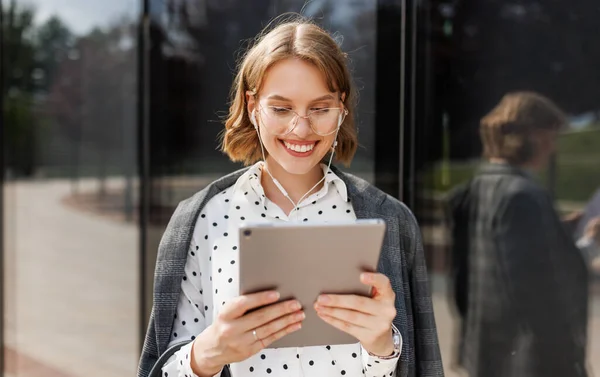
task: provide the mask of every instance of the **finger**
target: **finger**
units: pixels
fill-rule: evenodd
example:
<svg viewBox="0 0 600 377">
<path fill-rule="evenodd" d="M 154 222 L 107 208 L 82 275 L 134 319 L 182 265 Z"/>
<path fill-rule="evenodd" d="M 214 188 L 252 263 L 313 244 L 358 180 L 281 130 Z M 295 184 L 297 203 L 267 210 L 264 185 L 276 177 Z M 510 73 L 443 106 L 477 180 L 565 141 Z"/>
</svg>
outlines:
<svg viewBox="0 0 600 377">
<path fill-rule="evenodd" d="M 261 327 L 277 319 L 285 316 L 291 313 L 293 313 L 301 309 L 301 304 L 296 300 L 289 300 L 279 303 L 270 305 L 248 314 L 241 318 L 239 323 L 241 331 L 246 331 Z"/>
<path fill-rule="evenodd" d="M 297 323 L 301 323 L 305 318 L 305 313 L 302 311 L 296 311 L 296 312 L 286 315 L 253 330 L 248 331 L 246 336 L 248 339 L 248 344 L 256 340 L 256 338 L 261 339 L 266 339 L 284 329 L 288 327 Z M 253 331 L 256 331 L 256 337 L 254 336 Z"/>
<path fill-rule="evenodd" d="M 374 287 L 376 291 L 374 297 L 379 297 L 385 299 L 395 299 L 395 294 L 391 286 L 390 280 L 386 275 L 379 273 L 362 273 L 361 276 L 361 283 Z"/>
<path fill-rule="evenodd" d="M 274 334 L 287 327 L 296 323 L 300 323 L 307 317 L 303 311 L 298 311 L 293 313 L 279 318 L 257 329 L 257 334 L 260 339 L 264 339 Z"/>
<path fill-rule="evenodd" d="M 262 344 L 264 344 L 264 348 L 268 347 L 270 345 L 276 341 L 284 337 L 285 336 L 295 332 L 301 329 L 302 327 L 302 323 L 298 322 L 298 323 L 293 324 L 284 328 L 262 340 Z"/>
<path fill-rule="evenodd" d="M 377 317 L 373 315 L 363 313 L 355 310 L 338 308 L 334 307 L 326 307 L 316 304 L 315 308 L 320 316 L 323 315 L 340 320 L 359 327 L 370 329 L 375 329 L 378 322 L 382 322 L 381 318 Z"/>
<path fill-rule="evenodd" d="M 263 306 L 275 303 L 280 297 L 279 293 L 274 291 L 267 291 L 252 294 L 239 296 L 227 303 L 221 310 L 220 315 L 223 319 L 230 320 L 236 319 L 244 315 L 248 311 Z"/>
<path fill-rule="evenodd" d="M 369 330 L 365 328 L 356 325 L 324 314 L 319 314 L 319 317 L 324 321 L 330 325 L 354 337 L 358 340 L 363 339 Z"/>
<path fill-rule="evenodd" d="M 318 296 L 317 304 L 321 306 L 342 308 L 355 310 L 370 314 L 376 314 L 380 307 L 380 303 L 372 298 L 364 297 L 356 295 L 340 295 L 326 294 Z"/>
</svg>

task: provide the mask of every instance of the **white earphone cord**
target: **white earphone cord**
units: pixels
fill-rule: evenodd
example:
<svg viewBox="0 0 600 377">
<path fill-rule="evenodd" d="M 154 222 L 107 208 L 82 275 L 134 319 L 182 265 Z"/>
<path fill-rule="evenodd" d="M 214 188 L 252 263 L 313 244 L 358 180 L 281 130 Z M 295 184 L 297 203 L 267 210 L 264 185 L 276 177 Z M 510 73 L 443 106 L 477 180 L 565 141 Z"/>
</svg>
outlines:
<svg viewBox="0 0 600 377">
<path fill-rule="evenodd" d="M 303 195 L 297 203 L 293 201 L 283 186 L 279 182 L 270 172 L 266 165 L 266 160 L 262 141 L 254 112 L 253 112 L 251 116 L 252 123 L 254 126 L 258 136 L 262 154 L 263 160 L 263 165 L 264 169 L 269 175 L 275 184 L 284 196 L 291 202 L 294 207 L 293 211 L 298 212 L 299 206 L 305 198 L 308 195 L 320 184 L 325 180 L 327 172 L 325 172 L 322 178 L 307 192 Z M 335 147 L 337 146 L 337 136 L 342 123 L 341 114 L 340 116 L 333 143 L 332 145 L 332 149 L 327 168 L 327 171 L 329 171 L 335 151 Z"/>
</svg>

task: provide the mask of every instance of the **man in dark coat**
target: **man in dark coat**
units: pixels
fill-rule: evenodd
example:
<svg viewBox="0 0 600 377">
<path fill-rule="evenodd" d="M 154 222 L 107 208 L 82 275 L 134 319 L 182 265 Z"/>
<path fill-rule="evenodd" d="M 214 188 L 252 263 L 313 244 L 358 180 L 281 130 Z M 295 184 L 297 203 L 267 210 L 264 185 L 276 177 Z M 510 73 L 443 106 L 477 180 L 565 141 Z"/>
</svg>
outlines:
<svg viewBox="0 0 600 377">
<path fill-rule="evenodd" d="M 560 129 L 567 124 L 564 114 L 550 100 L 535 93 L 521 92 L 508 94 L 481 122 L 481 134 L 486 162 L 469 183 L 455 190 L 450 197 L 449 206 L 454 242 L 453 251 L 454 298 L 462 323 L 459 353 L 460 363 L 472 377 L 512 377 L 587 376 L 585 361 L 588 306 L 588 273 L 584 258 L 560 220 L 549 194 L 535 179 L 532 173 L 545 167 L 555 149 L 555 140 Z"/>
</svg>

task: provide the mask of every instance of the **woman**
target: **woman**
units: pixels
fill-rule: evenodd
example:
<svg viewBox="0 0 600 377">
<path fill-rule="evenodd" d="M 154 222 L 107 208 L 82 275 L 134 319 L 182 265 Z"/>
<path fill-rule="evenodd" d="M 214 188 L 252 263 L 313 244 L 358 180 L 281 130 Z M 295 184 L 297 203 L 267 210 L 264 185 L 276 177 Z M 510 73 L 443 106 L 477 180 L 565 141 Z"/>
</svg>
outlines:
<svg viewBox="0 0 600 377">
<path fill-rule="evenodd" d="M 588 298 L 588 279 L 583 251 L 579 250 L 556 212 L 550 195 L 536 180 L 533 174 L 544 169 L 555 152 L 558 131 L 568 123 L 564 113 L 547 98 L 532 92 L 508 93 L 481 122 L 481 138 L 487 162 L 467 185 L 456 190 L 450 201 L 454 240 L 453 255 L 455 283 L 455 301 L 462 320 L 462 328 L 459 361 L 472 377 L 497 377 L 586 376 L 585 364 Z M 597 238 L 596 230 L 590 228 L 587 236 Z"/>
<path fill-rule="evenodd" d="M 154 305 L 138 373 L 145 377 L 170 346 L 188 342 L 159 366 L 165 376 L 211 376 L 229 373 L 233 376 L 394 376 L 439 376 L 443 375 L 419 229 L 413 215 L 403 204 L 361 180 L 331 167 L 332 158 L 349 165 L 357 146 L 356 131 L 353 121 L 355 95 L 344 54 L 329 34 L 312 23 L 301 20 L 281 24 L 259 38 L 243 59 L 233 86 L 231 107 L 226 121 L 222 149 L 234 161 L 242 161 L 251 167 L 220 179 L 178 206 L 162 239 L 156 268 Z M 366 298 L 350 295 L 322 295 L 313 308 L 301 308 L 294 300 L 278 303 L 277 291 L 240 296 L 237 290 L 238 267 L 237 230 L 242 222 L 322 222 L 357 218 L 384 218 L 388 225 L 378 273 L 363 274 L 360 281 L 375 288 L 373 297 Z M 325 322 L 354 336 L 360 342 L 348 345 L 269 349 L 272 342 L 301 328 L 304 310 L 315 310 Z M 248 310 L 264 306 L 261 310 L 245 314 Z"/>
</svg>

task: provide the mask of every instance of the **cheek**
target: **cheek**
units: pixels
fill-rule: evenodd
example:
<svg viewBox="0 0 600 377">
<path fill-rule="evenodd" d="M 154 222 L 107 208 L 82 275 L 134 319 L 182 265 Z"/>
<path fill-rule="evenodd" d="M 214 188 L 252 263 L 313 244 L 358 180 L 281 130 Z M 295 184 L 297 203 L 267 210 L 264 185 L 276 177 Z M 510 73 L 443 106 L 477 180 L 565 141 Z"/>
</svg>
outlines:
<svg viewBox="0 0 600 377">
<path fill-rule="evenodd" d="M 264 146 L 267 152 L 268 150 L 269 154 L 273 153 L 275 148 L 279 145 L 279 141 L 278 138 L 266 132 L 261 132 L 261 138 Z"/>
<path fill-rule="evenodd" d="M 329 136 L 321 140 L 318 146 L 319 150 L 318 148 L 317 154 L 318 154 L 320 159 L 324 157 L 326 154 L 332 150 L 331 148 L 334 142 L 333 137 Z"/>
</svg>

